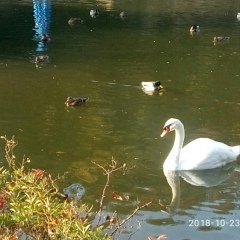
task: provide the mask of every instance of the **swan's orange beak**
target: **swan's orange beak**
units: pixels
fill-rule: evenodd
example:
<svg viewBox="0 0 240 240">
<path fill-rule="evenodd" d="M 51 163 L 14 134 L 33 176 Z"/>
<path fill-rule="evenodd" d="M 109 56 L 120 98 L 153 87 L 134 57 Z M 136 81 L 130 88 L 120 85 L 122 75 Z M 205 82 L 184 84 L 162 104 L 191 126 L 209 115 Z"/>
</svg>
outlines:
<svg viewBox="0 0 240 240">
<path fill-rule="evenodd" d="M 163 131 L 161 135 L 159 136 L 163 137 L 170 131 L 170 127 L 168 126 L 167 126 L 163 128 Z"/>
</svg>

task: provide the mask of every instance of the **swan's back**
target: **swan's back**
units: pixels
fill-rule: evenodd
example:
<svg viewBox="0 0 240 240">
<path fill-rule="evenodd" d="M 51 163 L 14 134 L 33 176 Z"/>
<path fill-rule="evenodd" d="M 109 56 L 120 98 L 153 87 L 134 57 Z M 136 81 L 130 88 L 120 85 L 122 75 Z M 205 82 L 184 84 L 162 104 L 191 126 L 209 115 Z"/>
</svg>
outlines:
<svg viewBox="0 0 240 240">
<path fill-rule="evenodd" d="M 236 160 L 240 153 L 240 146 L 231 147 L 223 143 L 215 141 L 211 139 L 207 138 L 199 138 L 187 144 L 181 151 L 179 162 L 179 170 L 183 169 L 187 170 L 194 169 L 198 170 L 205 169 L 209 169 L 221 167 L 228 163 Z"/>
</svg>

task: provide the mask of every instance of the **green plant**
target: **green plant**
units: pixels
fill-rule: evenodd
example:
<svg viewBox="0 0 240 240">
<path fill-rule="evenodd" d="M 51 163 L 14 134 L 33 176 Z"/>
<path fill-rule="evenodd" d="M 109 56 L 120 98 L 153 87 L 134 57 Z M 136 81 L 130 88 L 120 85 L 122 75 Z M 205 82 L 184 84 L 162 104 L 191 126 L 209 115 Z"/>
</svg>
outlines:
<svg viewBox="0 0 240 240">
<path fill-rule="evenodd" d="M 126 164 L 120 165 L 112 158 L 111 164 L 105 168 L 95 162 L 92 162 L 101 169 L 106 178 L 99 204 L 99 209 L 95 217 L 95 228 L 92 227 L 93 223 L 90 220 L 90 213 L 92 209 L 85 204 L 76 199 L 72 200 L 66 195 L 60 193 L 58 189 L 57 184 L 62 177 L 58 177 L 54 179 L 46 171 L 38 169 L 28 169 L 27 165 L 31 160 L 25 157 L 19 164 L 13 152 L 18 143 L 13 138 L 9 140 L 4 136 L 0 137 L 5 140 L 5 157 L 9 166 L 0 168 L 0 239 L 5 240 L 21 239 L 36 240 L 103 240 L 118 239 L 122 232 L 126 223 L 141 209 L 147 207 L 151 202 L 136 207 L 132 213 L 124 219 L 118 219 L 116 211 L 112 216 L 103 217 L 103 212 L 104 202 L 112 174 L 121 169 L 124 174 L 127 169 Z M 122 196 L 113 191 L 112 195 L 114 199 L 123 200 Z M 135 233 L 133 232 L 128 239 Z M 140 227 L 135 231 L 139 231 Z"/>
<path fill-rule="evenodd" d="M 0 167 L 0 239 L 17 239 L 18 234 L 25 234 L 30 239 L 60 239 L 73 240 L 77 239 L 106 240 L 111 238 L 107 234 L 103 234 L 101 226 L 93 230 L 87 217 L 81 218 L 79 214 L 84 214 L 88 217 L 89 207 L 76 200 L 72 201 L 65 195 L 58 192 L 57 183 L 60 178 L 52 179 L 51 175 L 43 170 L 37 169 L 27 169 L 25 165 L 31 161 L 24 158 L 18 166 L 13 151 L 17 144 L 13 138 L 9 140 L 5 137 L 1 137 L 5 142 L 5 155 L 8 165 L 6 168 Z"/>
</svg>

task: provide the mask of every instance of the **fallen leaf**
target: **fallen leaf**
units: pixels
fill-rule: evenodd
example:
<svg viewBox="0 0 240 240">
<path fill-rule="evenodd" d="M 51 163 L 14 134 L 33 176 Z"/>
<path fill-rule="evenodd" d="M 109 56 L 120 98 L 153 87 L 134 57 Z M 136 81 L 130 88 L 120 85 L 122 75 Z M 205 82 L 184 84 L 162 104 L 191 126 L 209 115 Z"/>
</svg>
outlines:
<svg viewBox="0 0 240 240">
<path fill-rule="evenodd" d="M 116 223 L 116 219 L 113 217 L 107 216 L 106 218 L 107 222 L 108 220 L 110 224 L 115 224 Z"/>
<path fill-rule="evenodd" d="M 83 217 L 80 217 L 80 220 L 83 222 L 87 221 L 88 217 L 88 215 L 87 215 Z"/>
<path fill-rule="evenodd" d="M 149 240 L 160 240 L 168 238 L 167 237 L 167 236 L 163 234 L 164 235 L 160 235 L 157 237 L 150 237 L 150 236 L 146 239 Z"/>
<path fill-rule="evenodd" d="M 126 198 L 124 199 L 128 201 L 129 199 L 129 195 L 123 195 L 123 197 Z"/>
<path fill-rule="evenodd" d="M 37 177 L 43 177 L 44 176 L 46 172 L 44 170 L 38 169 L 32 169 L 32 173 Z"/>
<path fill-rule="evenodd" d="M 48 222 L 48 225 L 57 225 L 58 223 L 58 219 L 56 218 Z"/>
<path fill-rule="evenodd" d="M 165 235 L 160 235 L 157 239 L 157 240 L 166 239 L 168 237 Z"/>
<path fill-rule="evenodd" d="M 112 197 L 115 199 L 123 201 L 121 200 L 123 200 L 122 196 L 121 196 L 117 193 L 116 192 L 112 192 Z"/>
</svg>

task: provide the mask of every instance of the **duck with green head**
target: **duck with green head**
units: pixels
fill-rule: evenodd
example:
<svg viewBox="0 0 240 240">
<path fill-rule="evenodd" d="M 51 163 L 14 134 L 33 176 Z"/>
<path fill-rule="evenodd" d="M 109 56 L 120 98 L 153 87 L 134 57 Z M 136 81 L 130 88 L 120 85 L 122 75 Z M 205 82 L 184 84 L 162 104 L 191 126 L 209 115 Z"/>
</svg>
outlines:
<svg viewBox="0 0 240 240">
<path fill-rule="evenodd" d="M 158 90 L 157 91 L 162 89 L 163 87 L 160 81 L 155 81 L 157 82 L 141 82 L 142 88 L 146 91 L 154 91 Z"/>
</svg>

